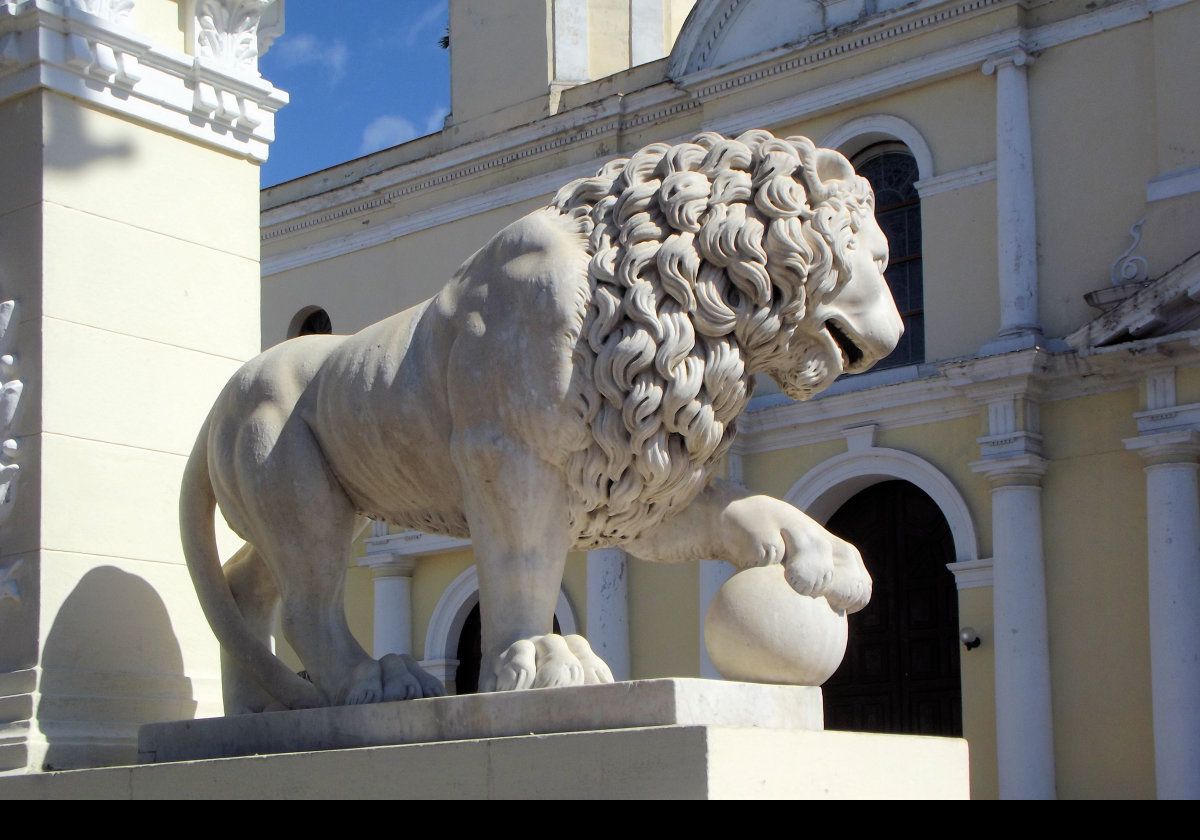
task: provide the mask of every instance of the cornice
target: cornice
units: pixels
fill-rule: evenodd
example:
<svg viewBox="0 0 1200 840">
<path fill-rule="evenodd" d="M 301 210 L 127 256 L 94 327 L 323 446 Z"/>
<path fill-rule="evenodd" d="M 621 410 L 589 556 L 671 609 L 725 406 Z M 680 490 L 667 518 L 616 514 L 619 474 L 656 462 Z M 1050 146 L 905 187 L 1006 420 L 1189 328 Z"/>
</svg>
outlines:
<svg viewBox="0 0 1200 840">
<path fill-rule="evenodd" d="M 87 102 L 94 106 L 254 160 L 265 160 L 274 137 L 274 113 L 288 101 L 288 96 L 254 73 L 230 73 L 203 56 L 196 57 L 158 45 L 124 26 L 121 3 L 94 9 L 111 12 L 112 19 L 49 0 L 21 0 L 0 5 L 0 102 L 43 88 Z"/>
<path fill-rule="evenodd" d="M 970 0 L 963 2 L 888 12 L 854 27 L 834 30 L 820 41 L 759 55 L 739 66 L 686 77 L 675 85 L 664 83 L 586 103 L 546 119 L 393 166 L 331 190 L 312 193 L 264 211 L 262 218 L 262 241 L 280 250 L 266 262 L 290 268 L 355 250 L 357 240 L 343 237 L 288 252 L 285 242 L 291 237 L 376 211 L 431 190 L 437 190 L 517 164 L 531 163 L 554 155 L 558 150 L 587 142 L 616 139 L 609 154 L 623 152 L 622 136 L 643 126 L 665 121 L 743 92 L 749 86 L 803 72 L 822 63 L 848 57 L 924 31 L 949 26 L 1005 6 L 1020 4 L 1020 0 Z M 1125 0 L 1107 8 L 1030 30 L 1006 29 L 856 77 L 809 89 L 764 105 L 730 112 L 700 127 L 733 134 L 747 128 L 780 125 L 960 73 L 979 71 L 985 61 L 1017 48 L 1039 51 L 1146 18 L 1152 12 L 1196 0 Z M 923 196 L 993 180 L 995 166 L 989 162 L 950 173 L 938 173 L 922 182 Z M 443 223 L 462 217 L 443 217 Z"/>
<path fill-rule="evenodd" d="M 880 431 L 975 416 L 993 400 L 1020 396 L 1048 402 L 1113 392 L 1137 387 L 1148 372 L 1161 368 L 1166 361 L 1175 366 L 1200 366 L 1200 330 L 1085 352 L 1052 352 L 1039 347 L 1002 355 L 958 359 L 922 366 L 922 378 L 819 397 L 808 402 L 777 405 L 749 412 L 740 420 L 736 451 L 742 455 L 767 452 L 843 439 L 847 428 L 873 423 Z"/>
</svg>

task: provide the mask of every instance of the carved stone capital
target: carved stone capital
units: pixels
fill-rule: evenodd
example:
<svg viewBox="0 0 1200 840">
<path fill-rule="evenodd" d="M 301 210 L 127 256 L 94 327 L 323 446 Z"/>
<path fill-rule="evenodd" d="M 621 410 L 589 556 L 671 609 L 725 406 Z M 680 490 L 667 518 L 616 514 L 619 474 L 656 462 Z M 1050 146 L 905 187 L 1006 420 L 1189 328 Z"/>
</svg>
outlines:
<svg viewBox="0 0 1200 840">
<path fill-rule="evenodd" d="M 1196 465 L 1200 460 L 1200 431 L 1189 429 L 1176 429 L 1168 431 L 1141 435 L 1124 440 L 1126 448 L 1139 454 L 1145 462 L 1148 468 L 1167 464 L 1184 465 Z"/>
<path fill-rule="evenodd" d="M 969 465 L 972 471 L 983 474 L 991 483 L 993 490 L 1004 487 L 1040 487 L 1042 478 L 1046 470 L 1046 460 L 1039 455 L 1030 453 L 1000 457 L 986 457 Z"/>
<path fill-rule="evenodd" d="M 115 24 L 125 24 L 129 17 L 135 4 L 135 0 L 66 0 L 65 5 L 107 20 Z"/>
<path fill-rule="evenodd" d="M 989 76 L 995 74 L 998 69 L 1006 66 L 1025 67 L 1034 62 L 1035 56 L 1022 48 L 1018 47 L 1011 50 L 988 58 L 984 62 L 981 68 L 983 74 Z"/>
<path fill-rule="evenodd" d="M 228 73 L 258 75 L 258 58 L 283 31 L 283 0 L 189 0 L 192 11 L 190 18 L 193 50 L 198 59 L 209 62 Z"/>
</svg>

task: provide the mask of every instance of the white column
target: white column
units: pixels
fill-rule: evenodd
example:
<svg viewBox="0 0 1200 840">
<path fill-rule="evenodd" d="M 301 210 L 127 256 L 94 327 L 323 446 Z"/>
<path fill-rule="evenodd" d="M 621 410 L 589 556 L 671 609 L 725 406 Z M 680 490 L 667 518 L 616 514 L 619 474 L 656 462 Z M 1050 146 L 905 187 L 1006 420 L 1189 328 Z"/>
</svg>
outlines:
<svg viewBox="0 0 1200 840">
<path fill-rule="evenodd" d="M 1038 310 L 1037 234 L 1027 67 L 1034 60 L 1028 53 L 1019 49 L 985 61 L 982 70 L 987 75 L 996 75 L 996 111 L 997 235 L 1001 314 L 1000 339 L 1041 334 Z"/>
<path fill-rule="evenodd" d="M 592 648 L 609 666 L 616 681 L 631 679 L 631 657 L 629 632 L 628 585 L 628 557 L 620 549 L 598 549 L 587 552 L 587 638 Z"/>
<path fill-rule="evenodd" d="M 1049 641 L 1041 511 L 1041 480 L 1047 465 L 1041 456 L 1040 409 L 1020 382 L 1012 392 L 991 395 L 987 407 L 988 435 L 978 439 L 983 458 L 970 467 L 986 476 L 991 484 L 993 544 L 993 590 L 997 755 L 1000 797 L 1007 799 L 1053 799 L 1056 795 Z"/>
<path fill-rule="evenodd" d="M 1189 429 L 1140 436 L 1126 441 L 1127 447 L 1138 451 L 1146 461 L 1149 599 L 1152 697 L 1157 792 L 1160 799 L 1200 799 L 1200 488 L 1197 473 L 1200 466 L 1200 433 Z"/>
<path fill-rule="evenodd" d="M 411 557 L 396 557 L 388 562 L 371 562 L 374 588 L 374 631 L 373 656 L 378 659 L 387 654 L 412 654 L 412 576 L 416 560 Z"/>
</svg>

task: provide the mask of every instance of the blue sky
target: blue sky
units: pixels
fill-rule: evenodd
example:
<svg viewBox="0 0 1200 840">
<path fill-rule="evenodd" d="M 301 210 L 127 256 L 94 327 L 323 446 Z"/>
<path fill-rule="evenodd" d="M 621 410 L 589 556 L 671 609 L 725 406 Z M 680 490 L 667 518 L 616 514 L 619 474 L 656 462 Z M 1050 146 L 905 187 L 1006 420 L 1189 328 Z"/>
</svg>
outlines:
<svg viewBox="0 0 1200 840">
<path fill-rule="evenodd" d="M 276 115 L 276 140 L 261 171 L 261 185 L 270 186 L 439 130 L 449 107 L 449 53 L 437 45 L 448 21 L 447 0 L 340 0 L 336 4 L 307 0 L 291 0 L 286 7 L 286 32 L 259 62 L 264 77 L 291 95 L 291 103 Z"/>
</svg>

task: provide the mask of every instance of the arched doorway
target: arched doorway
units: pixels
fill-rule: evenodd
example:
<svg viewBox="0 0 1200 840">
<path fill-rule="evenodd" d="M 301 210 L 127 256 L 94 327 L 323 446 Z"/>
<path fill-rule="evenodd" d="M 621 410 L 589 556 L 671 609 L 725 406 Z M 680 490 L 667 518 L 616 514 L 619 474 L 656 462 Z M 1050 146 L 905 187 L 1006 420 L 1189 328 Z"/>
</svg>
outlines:
<svg viewBox="0 0 1200 840">
<path fill-rule="evenodd" d="M 962 736 L 962 707 L 959 659 L 957 591 L 953 575 L 945 566 L 956 559 L 951 529 L 937 504 L 917 486 L 901 479 L 876 483 L 848 499 L 829 520 L 826 528 L 858 547 L 874 581 L 873 599 L 864 610 L 850 617 L 849 645 L 841 667 L 823 687 L 827 728 L 891 733 Z"/>
<path fill-rule="evenodd" d="M 480 607 L 477 602 L 464 622 L 458 643 L 457 655 L 458 663 L 455 678 L 455 694 L 477 693 L 482 655 L 481 620 Z M 562 633 L 557 615 L 553 619 L 553 632 L 557 634 Z"/>
</svg>

